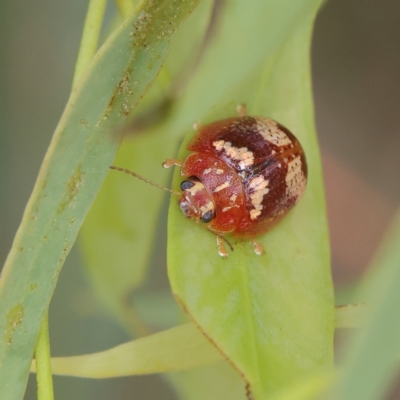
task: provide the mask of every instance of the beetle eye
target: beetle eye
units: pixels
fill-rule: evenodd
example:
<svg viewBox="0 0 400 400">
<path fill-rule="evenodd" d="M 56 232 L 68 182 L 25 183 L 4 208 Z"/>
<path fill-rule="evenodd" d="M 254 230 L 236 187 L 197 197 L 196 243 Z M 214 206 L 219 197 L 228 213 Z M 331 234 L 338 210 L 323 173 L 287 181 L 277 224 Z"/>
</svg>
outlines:
<svg viewBox="0 0 400 400">
<path fill-rule="evenodd" d="M 180 207 L 180 208 L 184 215 L 188 215 L 189 211 L 189 208 L 187 203 L 183 201 L 179 203 Z"/>
<path fill-rule="evenodd" d="M 181 190 L 186 190 L 191 188 L 196 184 L 193 181 L 189 180 L 184 180 L 186 181 L 182 181 L 180 185 Z"/>
<path fill-rule="evenodd" d="M 201 221 L 205 223 L 210 222 L 213 218 L 213 213 L 210 209 L 210 211 L 208 211 L 201 217 Z"/>
</svg>

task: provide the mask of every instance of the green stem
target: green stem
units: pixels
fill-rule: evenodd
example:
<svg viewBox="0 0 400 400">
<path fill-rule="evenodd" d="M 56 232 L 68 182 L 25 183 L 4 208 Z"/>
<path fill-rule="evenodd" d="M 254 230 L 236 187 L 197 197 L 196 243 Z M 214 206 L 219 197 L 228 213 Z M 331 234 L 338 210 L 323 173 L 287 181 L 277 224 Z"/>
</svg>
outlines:
<svg viewBox="0 0 400 400">
<path fill-rule="evenodd" d="M 48 312 L 47 310 L 41 324 L 35 350 L 36 364 L 37 395 L 38 400 L 53 400 L 54 398 L 52 376 L 51 369 L 50 346 L 48 324 Z"/>
<path fill-rule="evenodd" d="M 73 81 L 73 86 L 74 86 L 92 59 L 97 49 L 98 42 L 107 0 L 90 0 L 84 24 L 81 42 L 76 63 Z"/>
<path fill-rule="evenodd" d="M 133 11 L 135 3 L 134 1 L 130 0 L 115 0 L 116 3 L 122 17 L 125 18 L 129 16 Z"/>
</svg>

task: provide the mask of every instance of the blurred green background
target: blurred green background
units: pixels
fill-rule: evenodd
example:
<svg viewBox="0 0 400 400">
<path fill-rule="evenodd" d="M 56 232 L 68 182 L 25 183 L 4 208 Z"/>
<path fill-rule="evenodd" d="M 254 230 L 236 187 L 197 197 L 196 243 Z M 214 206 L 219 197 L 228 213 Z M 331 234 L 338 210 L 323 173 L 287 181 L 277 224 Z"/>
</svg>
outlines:
<svg viewBox="0 0 400 400">
<path fill-rule="evenodd" d="M 332 247 L 333 274 L 338 293 L 338 304 L 346 303 L 351 286 L 360 278 L 399 202 L 400 194 L 399 176 L 400 168 L 399 101 L 400 85 L 400 27 L 398 23 L 400 3 L 387 0 L 359 1 L 334 0 L 325 4 L 317 19 L 313 47 L 313 71 L 317 126 L 323 153 Z M 0 195 L 0 266 L 5 259 L 52 134 L 68 98 L 87 3 L 76 0 L 65 2 L 10 0 L 1 0 L 0 5 Z M 105 314 L 90 291 L 89 283 L 81 266 L 78 248 L 73 249 L 63 269 L 50 309 L 50 330 L 53 355 L 71 355 L 99 351 L 129 340 L 129 336 Z M 159 376 L 96 380 L 55 377 L 56 399 L 178 399 L 172 388 Z M 161 231 L 159 235 L 160 262 L 153 265 L 151 286 L 153 290 L 167 288 Z M 35 382 L 31 378 L 25 400 L 36 398 Z M 107 11 L 108 20 L 112 19 L 115 9 L 111 3 Z"/>
</svg>

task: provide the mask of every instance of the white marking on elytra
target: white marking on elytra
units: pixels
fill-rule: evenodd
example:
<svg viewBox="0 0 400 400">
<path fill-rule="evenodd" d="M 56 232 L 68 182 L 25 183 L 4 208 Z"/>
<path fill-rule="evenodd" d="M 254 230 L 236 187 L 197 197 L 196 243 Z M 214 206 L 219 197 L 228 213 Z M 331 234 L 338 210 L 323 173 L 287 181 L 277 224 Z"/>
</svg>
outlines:
<svg viewBox="0 0 400 400">
<path fill-rule="evenodd" d="M 234 146 L 233 147 L 231 142 L 225 142 L 224 140 L 221 140 L 213 142 L 213 146 L 215 147 L 218 152 L 224 150 L 227 156 L 231 158 L 236 161 L 239 161 L 239 169 L 245 169 L 250 166 L 254 164 L 254 157 L 253 152 L 249 151 L 247 147 L 238 148 Z"/>
<path fill-rule="evenodd" d="M 254 208 L 250 212 L 250 218 L 253 220 L 260 216 L 263 208 L 262 202 L 264 197 L 264 195 L 268 194 L 269 190 L 268 185 L 270 180 L 266 180 L 263 176 L 257 176 L 251 180 L 248 187 L 254 191 L 250 195 L 251 202 Z"/>
<path fill-rule="evenodd" d="M 229 206 L 223 208 L 222 211 L 223 212 L 229 211 L 230 209 L 234 208 L 238 208 L 241 206 L 237 204 L 236 205 L 237 196 L 238 195 L 234 194 L 229 198 L 230 204 L 229 202 Z"/>
<path fill-rule="evenodd" d="M 282 129 L 278 125 L 275 121 L 265 118 L 256 118 L 256 128 L 258 133 L 261 134 L 264 139 L 274 144 L 279 147 L 286 146 L 292 144 L 292 141 Z"/>
<path fill-rule="evenodd" d="M 233 208 L 239 208 L 241 207 L 237 204 L 233 204 L 223 208 L 222 211 L 223 212 L 225 212 L 231 210 Z"/>
<path fill-rule="evenodd" d="M 224 170 L 222 169 L 212 168 L 208 168 L 206 169 L 205 169 L 203 173 L 206 175 L 210 173 L 211 172 L 215 173 L 216 175 L 220 175 L 224 173 Z"/>
<path fill-rule="evenodd" d="M 227 181 L 217 187 L 213 190 L 214 194 L 216 192 L 218 192 L 227 188 L 230 187 L 230 181 Z"/>
<path fill-rule="evenodd" d="M 261 210 L 258 210 L 254 209 L 250 211 L 250 218 L 253 220 L 257 218 L 261 213 Z"/>
<path fill-rule="evenodd" d="M 257 176 L 250 181 L 249 186 L 252 189 L 256 190 L 260 190 L 265 188 L 268 186 L 269 180 L 264 180 L 266 179 L 262 176 L 260 175 L 258 176 Z"/>
<path fill-rule="evenodd" d="M 287 166 L 288 168 L 285 180 L 287 186 L 286 189 L 286 194 L 289 198 L 291 197 L 295 197 L 299 198 L 304 190 L 306 183 L 306 179 L 302 170 L 302 166 L 301 157 L 297 155 L 293 160 L 288 162 Z"/>
</svg>

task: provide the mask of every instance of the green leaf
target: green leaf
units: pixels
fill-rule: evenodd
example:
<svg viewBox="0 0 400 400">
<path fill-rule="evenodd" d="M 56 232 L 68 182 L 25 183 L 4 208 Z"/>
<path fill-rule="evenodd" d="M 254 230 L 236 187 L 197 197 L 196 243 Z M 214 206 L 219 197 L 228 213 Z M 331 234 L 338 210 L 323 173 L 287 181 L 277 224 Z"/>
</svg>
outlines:
<svg viewBox="0 0 400 400">
<path fill-rule="evenodd" d="M 326 392 L 334 379 L 335 375 L 333 370 L 324 370 L 310 375 L 310 376 L 303 377 L 294 383 L 286 387 L 271 397 L 271 400 L 313 400 L 322 399 L 321 395 Z"/>
<path fill-rule="evenodd" d="M 398 370 L 398 360 L 400 352 L 400 321 L 399 317 L 400 301 L 400 213 L 399 211 L 372 264 L 371 268 L 365 280 L 357 297 L 365 301 L 368 306 L 365 314 L 363 328 L 354 335 L 349 342 L 344 355 L 344 367 L 333 398 L 344 400 L 362 399 L 371 400 L 385 397 Z"/>
<path fill-rule="evenodd" d="M 365 319 L 366 315 L 368 309 L 366 304 L 349 304 L 341 306 L 335 306 L 335 329 L 346 328 L 358 328 L 362 327 Z"/>
<path fill-rule="evenodd" d="M 167 374 L 167 379 L 172 385 L 178 393 L 179 399 L 190 400 L 219 400 L 223 399 L 236 400 L 245 400 L 246 396 L 241 377 L 227 361 L 221 361 L 210 365 L 186 371 L 171 373 Z"/>
<path fill-rule="evenodd" d="M 329 267 L 329 249 L 320 158 L 314 129 L 309 57 L 312 23 L 319 2 L 260 2 L 256 8 L 238 1 L 226 7 L 220 31 L 185 96 L 185 103 L 181 105 L 181 113 L 188 101 L 196 99 L 196 110 L 188 110 L 175 125 L 180 126 L 188 116 L 193 119 L 194 111 L 201 113 L 214 104 L 216 110 L 203 123 L 232 115 L 236 104 L 247 103 L 249 114 L 265 115 L 278 120 L 294 132 L 304 146 L 309 166 L 309 182 L 304 198 L 281 224 L 260 239 L 268 254 L 261 257 L 254 256 L 250 243 L 237 243 L 226 261 L 217 256 L 215 236 L 183 217 L 176 203 L 176 199 L 172 199 L 169 214 L 168 269 L 172 290 L 180 303 L 204 333 L 241 373 L 255 400 L 263 399 L 297 380 L 323 369 L 332 367 L 334 311 L 333 293 Z M 187 138 L 180 153 L 180 159 L 185 159 Z M 173 187 L 178 188 L 180 179 L 177 171 Z"/>
<path fill-rule="evenodd" d="M 22 399 L 28 375 L 29 366 L 40 323 L 47 308 L 62 265 L 75 239 L 84 218 L 106 174 L 118 148 L 118 140 L 112 132 L 134 108 L 151 85 L 160 69 L 168 51 L 170 37 L 179 24 L 195 6 L 195 1 L 157 1 L 142 2 L 135 15 L 126 20 L 98 52 L 92 63 L 74 88 L 44 161 L 37 181 L 1 276 L 0 289 L 0 381 L 1 399 Z"/>
<path fill-rule="evenodd" d="M 157 373 L 171 371 L 178 371 L 215 363 L 221 360 L 222 356 L 204 337 L 193 324 L 186 324 L 150 336 L 126 343 L 105 351 L 93 354 L 70 357 L 60 357 L 52 358 L 52 368 L 53 374 L 93 378 L 106 378 Z M 35 362 L 32 362 L 31 372 L 35 372 Z"/>
<path fill-rule="evenodd" d="M 85 262 L 85 266 L 97 296 L 106 308 L 125 328 L 136 336 L 142 336 L 148 333 L 146 327 L 137 315 L 136 305 L 132 303 L 132 295 L 145 279 L 150 258 L 154 250 L 154 237 L 162 202 L 165 197 L 165 192 L 113 170 L 107 177 L 83 225 L 80 235 L 80 242 Z M 127 134 L 121 145 L 113 164 L 136 172 L 167 187 L 171 172 L 162 169 L 161 164 L 165 159 L 174 157 L 178 146 L 165 122 L 165 120 L 147 129 L 130 133 L 130 128 L 126 127 Z M 210 15 L 210 1 L 203 1 L 182 25 L 174 37 L 169 55 L 159 77 L 136 111 L 134 116 L 147 115 L 151 109 L 150 117 L 157 119 L 157 111 L 150 108 L 166 98 L 171 81 L 178 79 L 192 48 L 196 48 L 202 39 Z M 171 119 L 175 116 L 172 112 Z"/>
<path fill-rule="evenodd" d="M 147 262 L 152 250 L 152 239 L 154 235 L 160 207 L 164 196 L 163 192 L 121 173 L 113 171 L 107 177 L 96 200 L 85 221 L 80 234 L 80 242 L 85 261 L 85 266 L 90 275 L 95 291 L 105 307 L 132 333 L 138 336 L 143 336 L 148 333 L 146 328 L 141 321 L 131 303 L 132 292 L 143 282 L 146 275 Z M 141 171 L 141 167 L 146 164 L 145 173 L 148 178 L 162 183 L 170 176 L 161 168 L 162 149 L 169 146 L 168 137 L 159 135 L 154 136 L 151 131 L 148 135 L 142 136 L 125 140 L 119 151 L 114 164 L 136 171 Z M 153 146 L 155 136 L 160 146 Z"/>
</svg>

